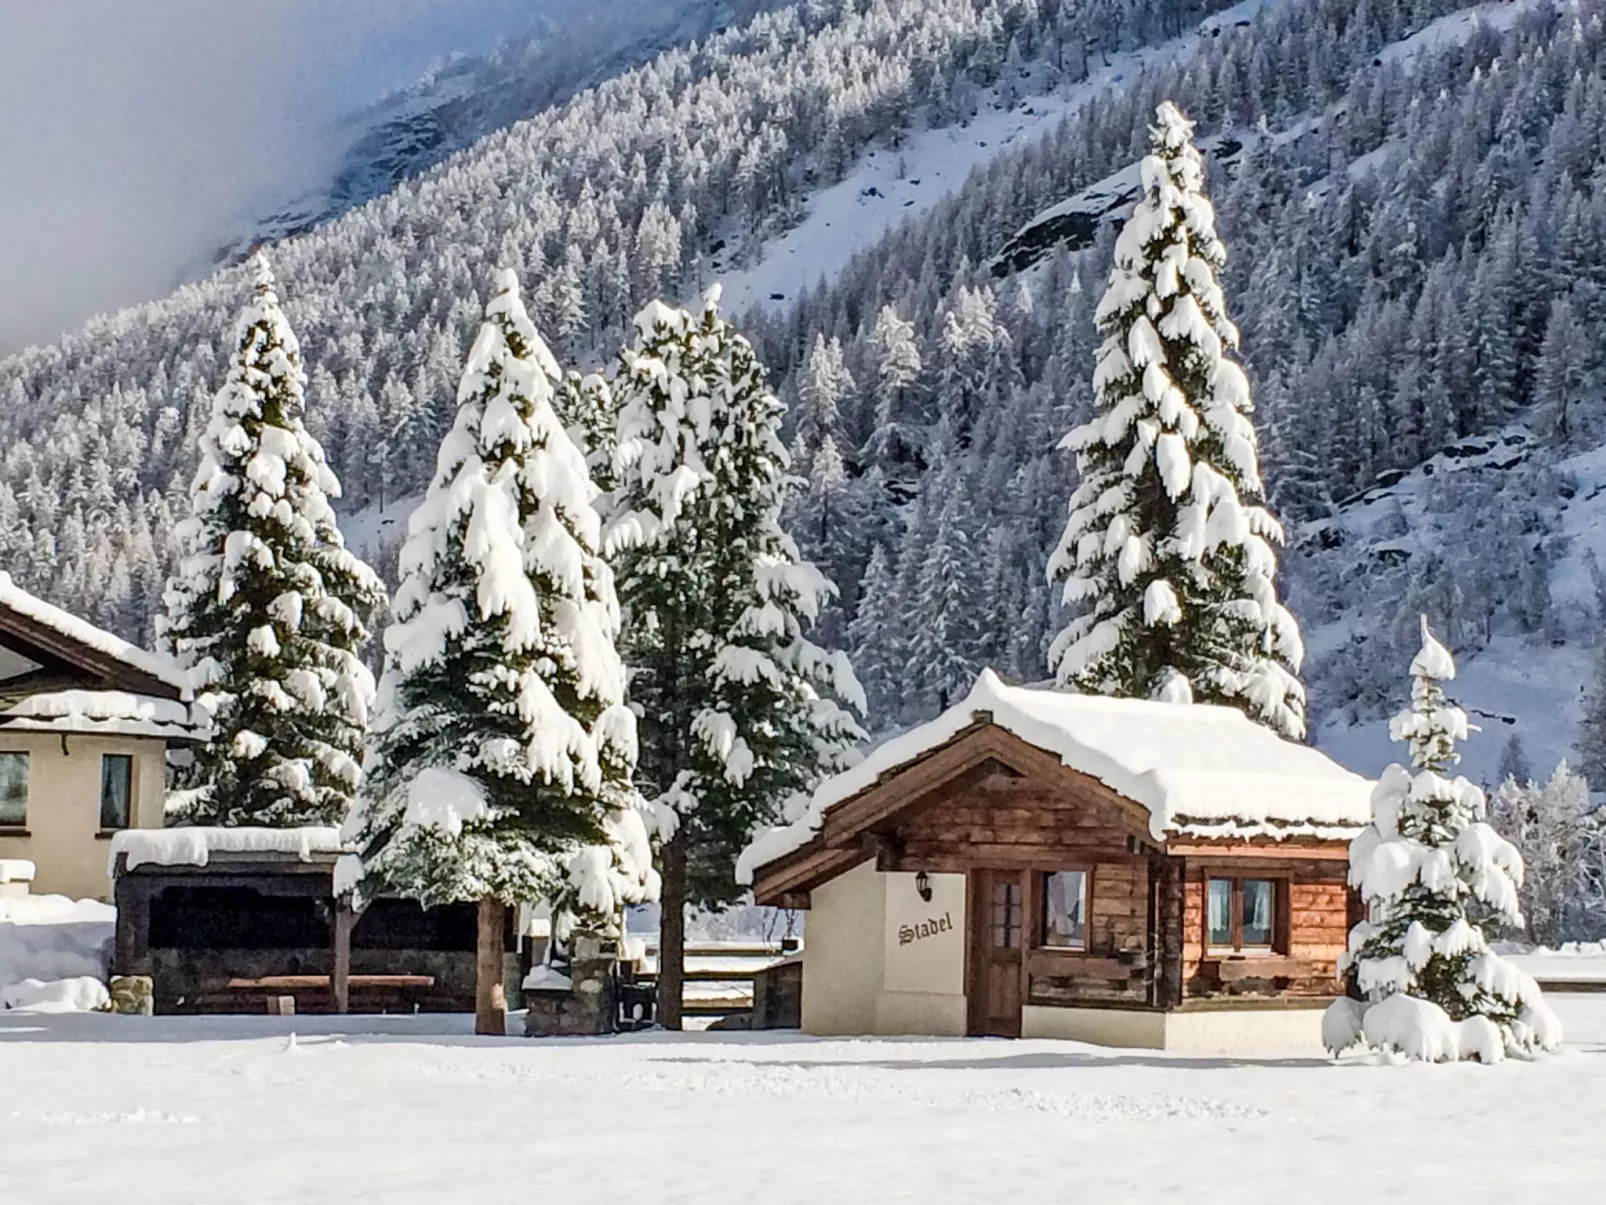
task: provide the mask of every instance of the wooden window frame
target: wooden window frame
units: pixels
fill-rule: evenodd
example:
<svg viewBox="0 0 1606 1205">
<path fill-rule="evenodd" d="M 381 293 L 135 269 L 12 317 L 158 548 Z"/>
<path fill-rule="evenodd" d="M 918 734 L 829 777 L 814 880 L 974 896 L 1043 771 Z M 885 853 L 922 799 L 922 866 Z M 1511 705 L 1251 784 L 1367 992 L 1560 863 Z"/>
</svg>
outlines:
<svg viewBox="0 0 1606 1205">
<path fill-rule="evenodd" d="M 1078 865 L 1059 866 L 1054 870 L 1042 870 L 1033 874 L 1032 883 L 1035 898 L 1029 901 L 1033 909 L 1032 948 L 1053 955 L 1073 956 L 1091 954 L 1094 942 L 1093 923 L 1093 906 L 1095 886 L 1095 868 L 1092 864 Z M 1084 875 L 1083 903 L 1084 907 L 1084 936 L 1081 948 L 1047 944 L 1047 878 L 1051 873 L 1079 872 Z"/>
<path fill-rule="evenodd" d="M 6 749 L 0 751 L 0 755 L 17 757 L 22 760 L 23 770 L 23 807 L 21 819 L 13 821 L 0 821 L 0 835 L 15 836 L 27 835 L 28 823 L 31 799 L 31 787 L 32 769 L 30 753 L 26 750 Z"/>
<path fill-rule="evenodd" d="M 1285 875 L 1255 872 L 1223 872 L 1206 869 L 1203 873 L 1203 923 L 1202 946 L 1207 957 L 1237 956 L 1244 957 L 1287 956 L 1290 948 L 1290 879 Z M 1243 942 L 1243 927 L 1244 885 L 1246 881 L 1267 882 L 1272 885 L 1271 939 L 1268 944 L 1245 946 Z M 1225 945 L 1212 942 L 1210 919 L 1210 885 L 1214 880 L 1231 883 L 1230 912 L 1231 942 Z"/>
<path fill-rule="evenodd" d="M 1028 945 L 1028 901 L 1026 884 L 1017 879 L 999 877 L 993 879 L 991 884 L 994 897 L 1002 889 L 1005 895 L 1003 905 L 1005 912 L 1002 928 L 1003 943 L 994 939 L 1000 923 L 995 919 L 999 902 L 991 897 L 985 901 L 987 939 L 990 944 L 989 948 L 1024 950 Z M 1009 898 L 1013 892 L 1014 898 L 1013 908 L 1019 911 L 1019 923 L 1011 924 L 1011 906 Z M 1009 941 L 1011 935 L 1015 940 L 1013 945 Z"/>
<path fill-rule="evenodd" d="M 114 833 L 135 827 L 136 807 L 137 761 L 134 755 L 125 753 L 106 753 L 101 755 L 100 796 L 97 802 L 97 835 Z M 121 826 L 108 825 L 104 808 L 108 769 L 114 760 L 126 766 L 127 777 L 125 794 L 126 812 Z"/>
</svg>

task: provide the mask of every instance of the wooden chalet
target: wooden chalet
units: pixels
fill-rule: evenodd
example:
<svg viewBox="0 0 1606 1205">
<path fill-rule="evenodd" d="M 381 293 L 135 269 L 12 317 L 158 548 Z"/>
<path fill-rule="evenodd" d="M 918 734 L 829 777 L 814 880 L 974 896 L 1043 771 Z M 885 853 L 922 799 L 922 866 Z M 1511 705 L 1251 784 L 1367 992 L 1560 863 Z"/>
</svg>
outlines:
<svg viewBox="0 0 1606 1205">
<path fill-rule="evenodd" d="M 761 837 L 742 859 L 758 903 L 808 909 L 802 988 L 802 1025 L 805 1032 L 1061 1037 L 1127 1046 L 1221 1050 L 1316 1044 L 1322 1007 L 1343 990 L 1335 969 L 1354 915 L 1346 882 L 1348 842 L 1369 817 L 1370 782 L 1222 707 L 1097 698 L 1006 686 L 988 671 L 967 700 L 941 717 L 874 750 L 862 765 L 822 785 L 805 819 Z"/>
</svg>

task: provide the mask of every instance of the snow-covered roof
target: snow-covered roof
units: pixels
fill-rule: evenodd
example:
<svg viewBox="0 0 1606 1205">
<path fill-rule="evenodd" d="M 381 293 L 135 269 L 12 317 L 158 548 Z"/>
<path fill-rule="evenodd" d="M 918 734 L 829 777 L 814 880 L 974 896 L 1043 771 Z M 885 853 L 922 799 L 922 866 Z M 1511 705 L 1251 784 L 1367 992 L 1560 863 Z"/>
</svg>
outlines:
<svg viewBox="0 0 1606 1205">
<path fill-rule="evenodd" d="M 189 683 L 185 671 L 170 657 L 143 649 L 125 640 L 36 597 L 15 584 L 7 572 L 0 571 L 0 605 L 102 654 L 113 658 L 181 691 L 187 690 Z"/>
<path fill-rule="evenodd" d="M 119 691 L 70 690 L 35 694 L 0 712 L 0 726 L 9 731 L 54 732 L 153 738 L 171 740 L 192 738 L 196 731 L 188 705 L 177 701 Z"/>
<path fill-rule="evenodd" d="M 763 832 L 740 856 L 738 879 L 751 883 L 754 870 L 804 846 L 819 829 L 826 811 L 873 786 L 881 777 L 945 745 L 985 713 L 996 725 L 1147 808 L 1154 838 L 1350 838 L 1370 820 L 1371 781 L 1343 768 L 1315 748 L 1286 741 L 1233 708 L 1072 694 L 1051 689 L 1007 686 L 990 670 L 984 670 L 967 698 L 935 719 L 880 744 L 858 765 L 819 784 L 804 815 L 795 823 Z"/>
<path fill-rule="evenodd" d="M 125 869 L 132 870 L 143 864 L 207 866 L 213 854 L 268 853 L 294 854 L 302 862 L 311 861 L 315 855 L 335 855 L 345 852 L 339 829 L 332 826 L 305 826 L 279 829 L 256 827 L 225 828 L 219 827 L 189 827 L 143 830 L 136 829 L 120 831 L 113 836 L 109 854 L 109 873 L 116 874 L 119 855 L 126 855 Z"/>
<path fill-rule="evenodd" d="M 32 882 L 36 876 L 36 867 L 34 862 L 23 859 L 14 859 L 0 858 L 0 884 L 15 882 Z"/>
</svg>

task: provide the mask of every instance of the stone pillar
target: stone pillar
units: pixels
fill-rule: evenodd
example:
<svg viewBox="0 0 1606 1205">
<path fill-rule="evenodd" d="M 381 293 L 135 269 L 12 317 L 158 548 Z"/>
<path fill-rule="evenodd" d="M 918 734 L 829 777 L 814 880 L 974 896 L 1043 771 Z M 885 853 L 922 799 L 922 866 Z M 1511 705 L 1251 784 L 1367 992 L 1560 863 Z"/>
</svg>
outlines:
<svg viewBox="0 0 1606 1205">
<path fill-rule="evenodd" d="M 576 937 L 568 976 L 557 974 L 545 963 L 536 967 L 524 983 L 527 1036 L 589 1036 L 617 1032 L 617 948 L 613 943 L 582 935 Z"/>
</svg>

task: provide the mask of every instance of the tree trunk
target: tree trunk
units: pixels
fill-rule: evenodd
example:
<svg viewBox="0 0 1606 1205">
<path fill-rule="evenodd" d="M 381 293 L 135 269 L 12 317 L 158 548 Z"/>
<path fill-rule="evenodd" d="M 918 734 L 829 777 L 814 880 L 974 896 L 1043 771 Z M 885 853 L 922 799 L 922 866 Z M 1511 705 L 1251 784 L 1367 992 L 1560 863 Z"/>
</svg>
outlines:
<svg viewBox="0 0 1606 1205">
<path fill-rule="evenodd" d="M 665 1029 L 678 1030 L 682 1028 L 682 1009 L 684 985 L 685 911 L 687 888 L 687 854 L 683 829 L 662 848 L 661 914 L 657 990 L 657 1021 Z"/>
<path fill-rule="evenodd" d="M 504 1037 L 506 1030 L 506 1009 L 504 979 L 504 941 L 505 907 L 498 899 L 488 897 L 480 899 L 478 908 L 476 982 L 476 1034 Z"/>
</svg>

